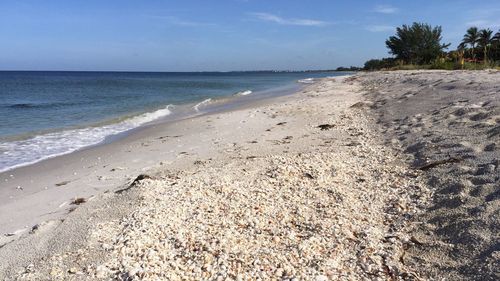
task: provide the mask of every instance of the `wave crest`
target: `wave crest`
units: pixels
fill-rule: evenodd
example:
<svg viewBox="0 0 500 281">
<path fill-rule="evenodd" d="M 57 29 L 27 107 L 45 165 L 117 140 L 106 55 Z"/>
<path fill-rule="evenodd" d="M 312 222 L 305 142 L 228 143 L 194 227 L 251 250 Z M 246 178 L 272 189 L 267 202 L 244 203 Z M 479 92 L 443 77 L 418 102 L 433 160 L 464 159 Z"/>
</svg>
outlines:
<svg viewBox="0 0 500 281">
<path fill-rule="evenodd" d="M 142 125 L 163 117 L 170 115 L 172 113 L 170 109 L 173 108 L 173 105 L 167 105 L 165 108 L 157 110 L 153 112 L 151 112 L 145 113 L 127 120 L 124 121 L 127 122 L 131 125 L 136 126 Z"/>
<path fill-rule="evenodd" d="M 307 78 L 305 79 L 301 79 L 297 81 L 298 83 L 307 84 L 311 84 L 315 83 L 315 79 L 313 78 Z"/>
<path fill-rule="evenodd" d="M 244 96 L 249 95 L 253 93 L 251 90 L 244 90 L 246 91 L 241 91 L 234 94 L 234 96 Z"/>
<path fill-rule="evenodd" d="M 117 123 L 96 127 L 90 127 L 79 129 L 68 130 L 40 135 L 34 137 L 29 139 L 10 142 L 0 142 L 0 173 L 14 168 L 27 165 L 60 155 L 67 154 L 82 148 L 100 143 L 110 136 L 125 132 L 166 116 L 170 115 L 173 105 L 169 105 L 164 108 L 151 112 L 144 113 Z"/>
<path fill-rule="evenodd" d="M 197 111 L 198 113 L 201 106 L 204 106 L 210 103 L 212 100 L 213 99 L 209 98 L 205 100 L 204 100 L 201 102 L 200 102 L 194 106 L 193 105 L 193 109 L 195 109 L 196 113 Z"/>
</svg>

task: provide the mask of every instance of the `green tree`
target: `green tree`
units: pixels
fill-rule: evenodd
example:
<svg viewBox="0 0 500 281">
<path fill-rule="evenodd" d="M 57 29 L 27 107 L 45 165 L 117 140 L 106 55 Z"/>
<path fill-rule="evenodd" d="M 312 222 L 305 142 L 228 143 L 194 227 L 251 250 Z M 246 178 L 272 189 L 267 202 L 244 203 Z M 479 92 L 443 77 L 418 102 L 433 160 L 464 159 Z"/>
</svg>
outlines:
<svg viewBox="0 0 500 281">
<path fill-rule="evenodd" d="M 439 26 L 433 27 L 430 25 L 423 23 L 415 23 L 410 26 L 406 25 L 397 28 L 395 36 L 391 36 L 386 42 L 386 46 L 390 49 L 390 53 L 406 63 L 417 64 L 425 64 L 430 63 L 442 55 L 444 50 L 448 48 L 450 44 L 442 44 L 442 28 Z"/>
<path fill-rule="evenodd" d="M 396 63 L 393 58 L 385 58 L 381 59 L 372 59 L 365 62 L 364 67 L 365 70 L 377 70 L 390 68 L 396 65 Z"/>
<path fill-rule="evenodd" d="M 494 42 L 493 37 L 493 31 L 489 29 L 483 29 L 479 31 L 479 35 L 478 44 L 483 50 L 483 58 L 485 63 L 487 63 L 489 58 L 488 56 L 489 50 L 493 42 Z"/>
<path fill-rule="evenodd" d="M 500 29 L 495 35 L 493 38 L 492 43 L 493 49 L 494 51 L 493 56 L 493 60 L 496 60 L 500 61 Z"/>
<path fill-rule="evenodd" d="M 495 35 L 493 38 L 495 44 L 496 42 L 496 44 L 500 43 L 500 29 Z"/>
<path fill-rule="evenodd" d="M 494 42 L 496 43 L 500 43 L 500 29 L 495 35 L 493 38 Z"/>
<path fill-rule="evenodd" d="M 459 47 L 460 48 L 464 48 L 468 45 L 472 46 L 471 47 L 471 52 L 472 58 L 474 61 L 475 57 L 475 49 L 479 39 L 479 31 L 477 27 L 470 27 L 466 32 Z"/>
</svg>

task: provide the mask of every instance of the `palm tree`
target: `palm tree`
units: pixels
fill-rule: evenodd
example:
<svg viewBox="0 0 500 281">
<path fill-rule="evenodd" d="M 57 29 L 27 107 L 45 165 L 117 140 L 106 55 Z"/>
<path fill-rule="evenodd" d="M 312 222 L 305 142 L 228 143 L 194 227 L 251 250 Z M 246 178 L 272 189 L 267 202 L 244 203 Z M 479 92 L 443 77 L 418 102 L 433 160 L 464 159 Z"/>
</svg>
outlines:
<svg viewBox="0 0 500 281">
<path fill-rule="evenodd" d="M 480 47 L 482 47 L 484 55 L 484 62 L 487 63 L 488 59 L 488 51 L 492 43 L 494 42 L 493 37 L 493 31 L 489 29 L 483 29 L 479 31 L 479 36 L 478 43 Z"/>
<path fill-rule="evenodd" d="M 500 41 L 500 29 L 495 35 L 493 39 L 497 42 Z"/>
<path fill-rule="evenodd" d="M 464 68 L 465 60 L 466 44 L 462 42 L 458 46 L 456 52 L 458 62 L 462 69 Z"/>
<path fill-rule="evenodd" d="M 494 46 L 495 52 L 493 56 L 494 58 L 492 59 L 496 60 L 500 60 L 500 29 L 495 35 L 493 38 L 493 43 L 492 45 Z"/>
<path fill-rule="evenodd" d="M 461 45 L 463 47 L 467 46 L 465 45 L 469 45 L 471 46 L 472 58 L 474 61 L 475 57 L 475 49 L 477 42 L 478 44 L 479 36 L 479 32 L 477 27 L 470 27 L 467 31 L 463 38 Z"/>
</svg>

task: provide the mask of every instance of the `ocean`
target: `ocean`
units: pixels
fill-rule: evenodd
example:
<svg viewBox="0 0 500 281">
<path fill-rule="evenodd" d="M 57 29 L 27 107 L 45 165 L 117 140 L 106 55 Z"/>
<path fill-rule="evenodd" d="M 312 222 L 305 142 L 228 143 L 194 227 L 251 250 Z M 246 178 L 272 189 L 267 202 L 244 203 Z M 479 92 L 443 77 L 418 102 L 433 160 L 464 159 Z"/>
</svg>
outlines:
<svg viewBox="0 0 500 281">
<path fill-rule="evenodd" d="M 101 72 L 23 72 L 0 71 L 0 172 L 78 150 L 82 148 L 98 144 L 117 136 L 123 135 L 136 128 L 157 122 L 201 114 L 212 111 L 232 103 L 241 103 L 249 100 L 290 93 L 299 89 L 301 84 L 311 83 L 317 78 L 342 75 L 347 73 L 323 72 L 227 72 L 167 73 Z"/>
</svg>

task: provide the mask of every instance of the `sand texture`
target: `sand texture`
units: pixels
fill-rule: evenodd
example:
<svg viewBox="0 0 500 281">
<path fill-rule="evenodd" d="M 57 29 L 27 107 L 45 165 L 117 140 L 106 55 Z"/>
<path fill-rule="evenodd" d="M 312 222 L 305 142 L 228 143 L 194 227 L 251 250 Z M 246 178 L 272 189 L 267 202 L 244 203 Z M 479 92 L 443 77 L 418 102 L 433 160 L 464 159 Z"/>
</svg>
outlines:
<svg viewBox="0 0 500 281">
<path fill-rule="evenodd" d="M 52 240 L 66 242 L 37 251 L 43 259 L 33 260 L 12 259 L 4 271 L 21 280 L 44 279 L 126 279 L 216 280 L 281 279 L 300 280 L 413 278 L 419 274 L 404 264 L 405 250 L 413 239 L 406 234 L 414 227 L 409 220 L 428 202 L 430 192 L 420 182 L 419 173 L 405 167 L 372 129 L 373 120 L 366 117 L 359 105 L 363 89 L 349 77 L 324 80 L 285 100 L 242 110 L 202 117 L 193 121 L 191 131 L 201 124 L 210 124 L 211 129 L 202 138 L 197 134 L 198 141 L 210 142 L 211 156 L 183 155 L 191 160 L 191 165 L 164 164 L 113 195 L 106 193 L 80 206 L 55 228 Z M 31 250 L 23 243 L 29 236 L 4 246 L 3 252 L 12 254 L 13 249 Z M 74 240 L 68 239 L 76 232 L 86 238 Z M 83 221 L 88 223 L 88 227 L 77 227 L 74 222 Z"/>
<path fill-rule="evenodd" d="M 75 173 L 73 182 L 56 188 L 68 191 L 61 196 L 79 195 L 80 200 L 66 199 L 70 203 L 48 219 L 32 218 L 26 212 L 18 215 L 37 225 L 10 237 L 0 248 L 0 279 L 15 280 L 498 280 L 500 267 L 499 218 L 500 73 L 492 71 L 465 72 L 413 71 L 361 73 L 353 76 L 322 79 L 293 95 L 253 103 L 236 110 L 206 115 L 146 129 L 123 140 L 48 162 L 50 167 L 61 167 L 62 173 Z M 43 172 L 48 183 L 58 172 L 39 165 L 11 179 L 29 183 L 30 176 Z M 97 161 L 101 161 L 93 168 L 70 166 L 76 160 Z M 105 181 L 106 188 L 86 189 L 82 195 L 76 187 Z M 10 201 L 3 208 L 10 206 L 22 209 L 22 204 Z M 37 195 L 18 199 L 28 205 Z M 13 220 L 7 225 L 14 229 L 23 223 Z M 42 193 L 44 201 L 52 198 Z M 46 192 L 57 192 L 54 186 Z"/>
<path fill-rule="evenodd" d="M 424 72 L 410 72 L 372 73 L 362 76 L 363 84 L 369 93 L 365 97 L 373 102 L 372 110 L 376 115 L 389 144 L 407 155 L 407 163 L 412 167 L 425 173 L 427 183 L 433 192 L 433 200 L 427 211 L 417 219 L 423 223 L 415 235 L 420 243 L 412 249 L 413 264 L 421 266 L 435 279 L 447 278 L 447 280 L 500 280 L 500 102 L 500 72 L 496 71 L 455 72 L 437 71 Z"/>
</svg>

